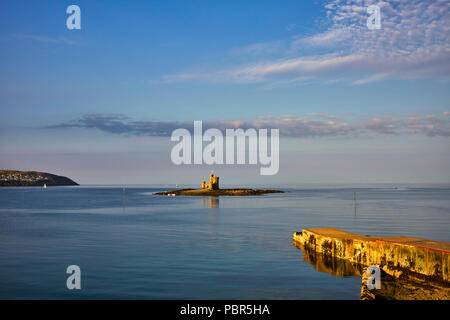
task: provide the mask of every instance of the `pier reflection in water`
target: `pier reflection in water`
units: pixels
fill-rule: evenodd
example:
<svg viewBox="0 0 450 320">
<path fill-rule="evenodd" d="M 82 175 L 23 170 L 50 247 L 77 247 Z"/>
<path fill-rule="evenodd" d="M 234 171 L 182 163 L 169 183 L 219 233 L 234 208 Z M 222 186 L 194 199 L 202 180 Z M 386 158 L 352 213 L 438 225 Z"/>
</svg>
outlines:
<svg viewBox="0 0 450 320">
<path fill-rule="evenodd" d="M 365 300 L 376 299 L 403 300 L 450 300 L 450 289 L 447 283 L 436 283 L 404 275 L 396 278 L 381 270 L 381 289 L 375 290 L 368 290 L 366 283 L 367 283 L 366 267 L 346 260 L 319 253 L 294 241 L 294 245 L 303 252 L 303 261 L 309 263 L 316 271 L 328 273 L 334 276 L 343 277 L 347 277 L 356 276 L 361 277 L 361 299 Z"/>
<path fill-rule="evenodd" d="M 343 277 L 358 276 L 362 276 L 362 266 L 356 264 L 352 264 L 351 262 L 331 256 L 324 255 L 304 246 L 297 242 L 293 244 L 303 252 L 303 260 L 309 264 L 315 269 L 320 272 L 328 273 L 334 276 Z"/>
</svg>

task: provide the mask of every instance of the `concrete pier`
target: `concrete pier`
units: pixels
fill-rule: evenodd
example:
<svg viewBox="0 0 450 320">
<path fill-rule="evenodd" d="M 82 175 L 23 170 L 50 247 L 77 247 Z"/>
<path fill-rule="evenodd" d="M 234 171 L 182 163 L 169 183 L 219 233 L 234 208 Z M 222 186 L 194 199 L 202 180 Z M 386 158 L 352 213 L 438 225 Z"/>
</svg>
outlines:
<svg viewBox="0 0 450 320">
<path fill-rule="evenodd" d="M 374 290 L 370 290 L 367 285 L 369 274 L 366 267 L 360 264 L 328 255 L 326 255 L 304 246 L 300 243 L 294 241 L 294 245 L 302 251 L 302 255 L 303 261 L 310 265 L 319 272 L 327 273 L 333 276 L 340 277 L 350 277 L 354 276 L 361 277 L 361 286 L 360 299 L 363 300 L 424 300 L 450 300 L 450 286 L 447 286 L 429 281 L 417 279 L 402 275 L 397 278 L 388 274 L 383 270 L 381 270 L 381 288 Z"/>
<path fill-rule="evenodd" d="M 435 282 L 446 287 L 450 287 L 450 243 L 401 236 L 395 237 L 378 237 L 354 234 L 335 229 L 304 229 L 300 232 L 294 232 L 293 237 L 294 243 L 297 243 L 310 250 L 329 256 L 348 261 L 353 264 L 364 266 L 377 265 L 385 272 L 395 278 L 406 276 L 417 279 Z"/>
</svg>

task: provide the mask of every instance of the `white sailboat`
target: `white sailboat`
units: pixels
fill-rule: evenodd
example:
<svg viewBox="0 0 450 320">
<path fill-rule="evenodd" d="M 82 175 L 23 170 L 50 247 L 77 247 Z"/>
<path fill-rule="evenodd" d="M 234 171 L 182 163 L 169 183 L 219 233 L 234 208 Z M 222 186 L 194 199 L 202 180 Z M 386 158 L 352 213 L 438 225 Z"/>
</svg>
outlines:
<svg viewBox="0 0 450 320">
<path fill-rule="evenodd" d="M 44 182 L 43 188 L 46 189 L 47 187 L 47 186 Z"/>
</svg>

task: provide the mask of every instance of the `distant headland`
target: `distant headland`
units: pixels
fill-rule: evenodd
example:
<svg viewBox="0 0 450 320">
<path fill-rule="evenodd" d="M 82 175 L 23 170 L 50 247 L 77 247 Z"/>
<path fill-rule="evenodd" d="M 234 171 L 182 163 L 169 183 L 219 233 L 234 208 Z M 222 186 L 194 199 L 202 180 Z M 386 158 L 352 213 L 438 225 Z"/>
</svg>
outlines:
<svg viewBox="0 0 450 320">
<path fill-rule="evenodd" d="M 26 187 L 33 186 L 75 186 L 79 184 L 68 178 L 63 176 L 60 176 L 48 173 L 33 171 L 27 171 L 5 170 L 0 170 L 0 187 L 18 187 L 22 186 Z"/>
<path fill-rule="evenodd" d="M 215 177 L 213 173 L 210 176 L 210 181 L 207 183 L 204 181 L 201 182 L 201 189 L 187 189 L 173 190 L 161 192 L 153 193 L 156 195 L 163 195 L 174 196 L 178 195 L 189 196 L 247 196 L 260 195 L 270 193 L 283 193 L 284 191 L 279 190 L 257 189 L 219 189 L 219 177 Z"/>
</svg>

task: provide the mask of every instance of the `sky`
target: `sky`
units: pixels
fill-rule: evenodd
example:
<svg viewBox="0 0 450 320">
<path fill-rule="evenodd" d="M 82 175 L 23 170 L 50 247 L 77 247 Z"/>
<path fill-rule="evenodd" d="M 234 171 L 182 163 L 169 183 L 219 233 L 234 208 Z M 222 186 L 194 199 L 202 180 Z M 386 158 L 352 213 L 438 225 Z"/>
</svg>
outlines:
<svg viewBox="0 0 450 320">
<path fill-rule="evenodd" d="M 449 159 L 450 155 L 450 1 L 393 0 L 389 1 L 342 0 L 212 1 L 17 1 L 0 2 L 0 168 L 43 171 L 67 176 L 82 184 L 195 184 L 214 170 L 224 184 L 381 183 L 450 183 Z M 280 171 L 274 176 L 260 176 L 259 165 L 174 165 L 169 157 L 174 143 L 170 141 L 170 133 L 177 128 L 192 129 L 194 120 L 201 120 L 208 128 L 280 128 Z M 69 30 L 66 26 L 67 6 L 77 4 L 81 10 L 81 30 Z M 367 9 L 371 4 L 380 7 L 381 29 L 370 30 L 367 26 Z"/>
</svg>

